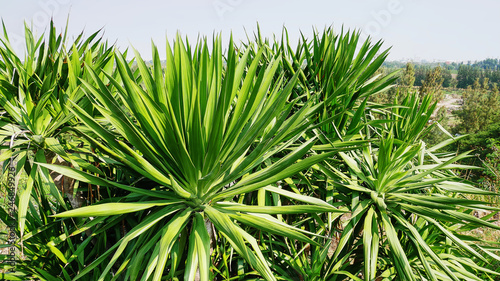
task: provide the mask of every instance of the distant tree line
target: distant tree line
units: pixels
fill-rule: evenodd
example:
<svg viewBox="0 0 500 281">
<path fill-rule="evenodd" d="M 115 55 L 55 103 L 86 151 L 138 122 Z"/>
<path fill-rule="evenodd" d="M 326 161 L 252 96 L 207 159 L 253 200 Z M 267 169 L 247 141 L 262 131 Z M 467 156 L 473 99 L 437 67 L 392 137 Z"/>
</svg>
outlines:
<svg viewBox="0 0 500 281">
<path fill-rule="evenodd" d="M 485 81 L 489 81 L 490 85 L 496 84 L 500 83 L 500 69 L 497 65 L 495 68 L 483 68 L 479 66 L 475 65 L 460 65 L 458 69 L 457 78 L 457 87 L 465 89 L 470 86 L 473 86 L 475 81 L 479 79 L 480 83 L 484 83 Z"/>
<path fill-rule="evenodd" d="M 473 87 L 477 79 L 482 85 L 486 80 L 490 87 L 492 87 L 496 84 L 500 84 L 500 60 L 489 58 L 478 62 L 456 63 L 414 63 L 414 74 L 415 78 L 414 82 L 414 86 L 421 87 L 429 73 L 439 67 L 442 80 L 442 87 L 446 88 L 450 87 L 455 88 L 467 89 L 469 86 Z M 389 69 L 406 69 L 406 63 L 393 61 L 385 63 L 384 66 Z"/>
</svg>

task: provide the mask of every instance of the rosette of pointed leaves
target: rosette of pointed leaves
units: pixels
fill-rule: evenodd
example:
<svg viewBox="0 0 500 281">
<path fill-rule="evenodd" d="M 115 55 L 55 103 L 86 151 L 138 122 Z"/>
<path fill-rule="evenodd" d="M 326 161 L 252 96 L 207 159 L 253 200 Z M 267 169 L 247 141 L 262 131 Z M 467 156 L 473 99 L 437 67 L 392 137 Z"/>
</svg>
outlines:
<svg viewBox="0 0 500 281">
<path fill-rule="evenodd" d="M 474 271 L 495 275 L 496 273 L 473 262 L 471 258 L 487 262 L 482 253 L 488 252 L 488 256 L 496 256 L 489 251 L 480 248 L 458 232 L 461 226 L 489 227 L 499 229 L 498 225 L 477 218 L 469 213 L 474 209 L 496 209 L 483 202 L 461 197 L 466 194 L 481 194 L 496 195 L 462 182 L 450 171 L 470 167 L 453 164 L 468 155 L 438 157 L 433 154 L 435 148 L 426 149 L 420 144 L 396 143 L 392 135 L 382 139 L 378 148 L 367 147 L 358 152 L 340 153 L 341 158 L 349 170 L 349 174 L 342 173 L 331 166 L 328 172 L 332 178 L 337 178 L 334 184 L 339 193 L 337 198 L 349 204 L 353 214 L 345 223 L 345 227 L 333 257 L 338 262 L 330 268 L 331 272 L 336 272 L 353 277 L 361 273 L 366 280 L 388 277 L 406 280 L 440 280 L 444 278 L 452 280 L 481 280 L 473 277 Z M 356 253 L 355 258 L 364 262 L 348 264 L 349 257 Z M 452 258 L 451 251 L 458 255 Z"/>
<path fill-rule="evenodd" d="M 73 271 L 69 268 L 61 269 L 68 261 L 62 253 L 74 249 L 70 241 L 58 250 L 49 243 L 61 229 L 72 232 L 73 222 L 63 222 L 50 216 L 59 211 L 66 210 L 72 206 L 64 201 L 63 194 L 54 183 L 46 168 L 37 167 L 33 162 L 51 162 L 54 157 L 58 155 L 74 166 L 100 173 L 98 169 L 84 161 L 66 154 L 65 150 L 73 147 L 77 137 L 66 135 L 68 127 L 74 124 L 75 117 L 69 110 L 71 100 L 78 103 L 91 114 L 93 109 L 80 88 L 81 83 L 80 79 L 87 79 L 88 75 L 84 65 L 93 66 L 102 78 L 101 71 L 113 72 L 113 47 L 98 37 L 99 31 L 85 38 L 83 32 L 72 43 L 67 40 L 66 31 L 59 34 L 51 21 L 48 32 L 37 38 L 26 25 L 25 30 L 25 53 L 23 57 L 16 53 L 11 45 L 6 27 L 3 25 L 3 36 L 0 40 L 0 62 L 0 141 L 2 151 L 0 159 L 7 166 L 11 157 L 16 164 L 16 177 L 23 176 L 16 195 L 18 228 L 16 230 L 18 239 L 15 243 L 24 254 L 26 260 L 17 264 L 17 273 L 36 274 L 44 273 L 56 275 Z"/>
<path fill-rule="evenodd" d="M 166 67 L 162 68 L 157 49 L 153 46 L 153 65 L 149 68 L 136 52 L 137 65 L 141 76 L 140 82 L 133 75 L 124 57 L 117 54 L 117 67 L 122 84 L 109 76 L 109 86 L 94 74 L 95 86 L 85 82 L 86 91 L 94 106 L 110 122 L 111 128 L 102 126 L 78 106 L 74 105 L 73 111 L 97 137 L 85 136 L 101 151 L 157 184 L 146 187 L 125 185 L 95 177 L 77 170 L 63 167 L 43 165 L 79 180 L 100 185 L 111 185 L 129 191 L 130 195 L 110 203 L 94 205 L 62 213 L 58 217 L 85 216 L 117 216 L 128 213 L 140 214 L 140 222 L 100 258 L 86 268 L 79 276 L 84 276 L 102 264 L 107 265 L 98 280 L 103 280 L 116 264 L 122 264 L 115 274 L 123 272 L 130 280 L 145 279 L 159 280 L 166 275 L 173 277 L 181 275 L 186 280 L 194 280 L 197 274 L 204 280 L 210 280 L 210 244 L 213 239 L 225 239 L 252 268 L 268 281 L 276 279 L 256 240 L 240 227 L 240 223 L 264 231 L 315 244 L 305 232 L 286 224 L 273 216 L 278 214 L 342 212 L 326 202 L 273 186 L 277 181 L 293 175 L 332 155 L 336 151 L 305 157 L 316 139 L 299 140 L 311 123 L 310 116 L 318 107 L 307 104 L 292 113 L 295 103 L 288 100 L 297 80 L 297 75 L 288 81 L 282 78 L 274 79 L 280 59 L 262 64 L 262 50 L 249 59 L 249 51 L 239 55 L 231 40 L 226 57 L 223 56 L 220 38 L 215 38 L 212 47 L 205 42 L 198 42 L 193 48 L 178 37 L 172 47 L 167 42 Z M 265 206 L 245 205 L 240 196 L 258 189 L 289 198 L 290 202 L 303 203 L 283 206 Z M 284 156 L 277 160 L 271 157 L 278 153 Z"/>
<path fill-rule="evenodd" d="M 74 42 L 70 51 L 66 50 L 66 32 L 58 35 L 52 21 L 48 35 L 35 38 L 30 29 L 26 26 L 25 31 L 26 51 L 25 58 L 21 59 L 15 52 L 10 44 L 8 34 L 4 25 L 4 37 L 1 41 L 0 54 L 4 65 L 0 79 L 0 103 L 5 111 L 3 122 L 0 132 L 0 142 L 10 146 L 0 157 L 3 161 L 13 156 L 17 164 L 17 173 L 27 172 L 28 176 L 26 188 L 19 193 L 18 216 L 20 235 L 23 235 L 27 209 L 34 184 L 44 182 L 47 186 L 40 192 L 50 194 L 58 200 L 58 204 L 66 206 L 61 195 L 50 178 L 46 169 L 32 168 L 30 161 L 45 162 L 50 159 L 49 154 L 62 153 L 66 160 L 76 166 L 81 165 L 96 172 L 100 172 L 84 162 L 68 159 L 60 142 L 63 129 L 70 124 L 74 116 L 68 109 L 70 105 L 69 100 L 78 102 L 84 97 L 84 93 L 79 89 L 80 79 L 86 76 L 83 65 L 88 64 L 95 66 L 97 70 L 104 69 L 111 72 L 113 65 L 112 48 L 108 48 L 100 39 L 96 39 L 98 32 L 93 34 L 85 40 L 82 33 Z M 81 106 L 87 108 L 90 103 L 82 102 Z"/>
</svg>

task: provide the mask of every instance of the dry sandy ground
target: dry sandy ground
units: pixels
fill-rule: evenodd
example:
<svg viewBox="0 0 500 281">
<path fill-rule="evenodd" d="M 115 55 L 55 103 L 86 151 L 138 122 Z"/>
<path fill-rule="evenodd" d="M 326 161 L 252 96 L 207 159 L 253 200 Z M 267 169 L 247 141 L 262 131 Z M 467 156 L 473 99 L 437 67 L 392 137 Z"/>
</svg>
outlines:
<svg viewBox="0 0 500 281">
<path fill-rule="evenodd" d="M 462 99 L 461 96 L 454 94 L 449 94 L 444 96 L 443 100 L 441 100 L 438 104 L 436 108 L 437 109 L 444 107 L 446 108 L 448 113 L 451 113 L 452 111 L 460 109 L 462 103 Z"/>
</svg>

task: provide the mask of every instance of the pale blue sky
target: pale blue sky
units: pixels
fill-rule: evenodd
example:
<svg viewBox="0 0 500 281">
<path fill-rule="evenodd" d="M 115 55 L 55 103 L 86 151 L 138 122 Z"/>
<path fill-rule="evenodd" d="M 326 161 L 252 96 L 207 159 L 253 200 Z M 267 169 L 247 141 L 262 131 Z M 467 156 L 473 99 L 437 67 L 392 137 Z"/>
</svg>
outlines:
<svg viewBox="0 0 500 281">
<path fill-rule="evenodd" d="M 486 58 L 500 58 L 500 0 L 442 0 L 377 0 L 327 1 L 313 0 L 307 1 L 287 0 L 205 0 L 179 1 L 127 0 L 90 0 L 86 1 L 66 0 L 0 0 L 0 16 L 4 21 L 11 36 L 14 40 L 23 34 L 23 20 L 32 23 L 39 33 L 43 32 L 52 16 L 59 27 L 64 26 L 67 18 L 70 13 L 70 34 L 75 35 L 84 29 L 87 35 L 100 28 L 104 28 L 104 37 L 115 43 L 123 50 L 131 44 L 141 52 L 145 58 L 150 58 L 150 43 L 151 39 L 162 49 L 167 33 L 171 38 L 177 30 L 193 39 L 200 35 L 212 36 L 213 32 L 222 32 L 224 38 L 228 38 L 231 31 L 237 40 L 245 39 L 245 29 L 250 33 L 254 31 L 258 22 L 264 35 L 281 34 L 282 25 L 286 26 L 292 38 L 298 38 L 300 30 L 305 34 L 310 34 L 313 26 L 321 29 L 332 24 L 337 31 L 342 27 L 362 29 L 364 35 L 371 35 L 375 40 L 382 39 L 386 48 L 392 47 L 389 59 L 438 60 L 480 60 Z"/>
</svg>

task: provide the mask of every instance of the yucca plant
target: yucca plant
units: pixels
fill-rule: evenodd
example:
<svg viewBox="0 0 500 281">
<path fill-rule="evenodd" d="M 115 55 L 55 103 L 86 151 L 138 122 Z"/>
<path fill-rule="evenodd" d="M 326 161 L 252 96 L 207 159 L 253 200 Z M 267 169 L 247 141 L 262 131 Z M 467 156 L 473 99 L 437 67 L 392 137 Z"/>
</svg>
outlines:
<svg viewBox="0 0 500 281">
<path fill-rule="evenodd" d="M 427 96 L 420 104 L 418 94 L 408 94 L 400 105 L 396 105 L 388 110 L 385 106 L 371 105 L 364 118 L 369 125 L 361 130 L 367 133 L 362 137 L 371 143 L 359 150 L 339 154 L 339 159 L 318 164 L 318 168 L 328 177 L 327 182 L 333 185 L 334 199 L 346 203 L 351 211 L 350 216 L 340 218 L 341 234 L 330 262 L 323 274 L 327 280 L 342 280 L 346 277 L 355 280 L 453 280 L 481 280 L 470 276 L 481 274 L 485 276 L 495 275 L 486 265 L 486 258 L 496 258 L 494 252 L 477 247 L 475 240 L 460 233 L 465 230 L 461 226 L 498 228 L 497 226 L 469 215 L 474 208 L 496 210 L 484 202 L 466 199 L 467 194 L 486 194 L 492 197 L 496 194 L 475 188 L 461 180 L 454 174 L 454 170 L 468 167 L 453 164 L 467 155 L 435 153 L 455 140 L 449 139 L 429 149 L 422 140 L 428 130 L 428 121 L 435 107 Z M 380 112 L 385 112 L 380 120 L 373 116 Z"/>
<path fill-rule="evenodd" d="M 289 99 L 298 77 L 274 79 L 279 60 L 263 64 L 262 49 L 250 59 L 248 50 L 241 55 L 234 49 L 232 39 L 225 57 L 223 57 L 221 39 L 216 37 L 211 47 L 206 41 L 197 43 L 194 48 L 179 37 L 171 48 L 167 41 L 166 67 L 164 73 L 157 50 L 153 46 L 153 65 L 149 68 L 136 52 L 136 60 L 142 81 L 137 81 L 124 57 L 117 53 L 117 67 L 122 84 L 108 75 L 109 86 L 96 75 L 92 75 L 95 86 L 84 81 L 86 93 L 96 109 L 109 120 L 110 127 L 103 127 L 75 103 L 72 111 L 96 136 L 82 133 L 98 150 L 155 183 L 149 186 L 130 186 L 96 177 L 72 168 L 44 164 L 40 165 L 82 181 L 103 186 L 115 186 L 131 193 L 125 197 L 113 198 L 113 203 L 98 204 L 58 214 L 57 217 L 104 217 L 107 221 L 131 213 L 140 222 L 126 233 L 121 240 L 79 274 L 75 279 L 92 273 L 93 269 L 106 265 L 98 280 L 104 280 L 112 271 L 115 276 L 122 274 L 126 280 L 148 279 L 159 280 L 163 277 L 207 280 L 214 279 L 210 270 L 212 243 L 228 242 L 234 250 L 257 274 L 268 280 L 275 280 L 275 276 L 261 250 L 267 248 L 242 228 L 242 224 L 266 232 L 314 244 L 307 232 L 280 221 L 274 215 L 305 213 L 343 212 L 322 200 L 276 187 L 278 181 L 291 176 L 336 153 L 336 150 L 303 158 L 314 144 L 315 138 L 303 139 L 303 144 L 297 144 L 312 123 L 311 116 L 320 106 L 307 104 L 293 112 L 295 101 Z M 257 191 L 289 199 L 290 204 L 285 206 L 248 205 L 243 195 Z M 271 157 L 283 152 L 283 157 L 278 160 Z"/>
<path fill-rule="evenodd" d="M 389 49 L 381 51 L 382 41 L 372 43 L 370 38 L 360 42 L 360 31 L 351 31 L 336 33 L 331 26 L 320 33 L 315 29 L 311 40 L 303 36 L 295 48 L 291 46 L 287 30 L 283 30 L 281 41 L 270 43 L 268 39 L 262 37 L 259 29 L 254 39 L 243 45 L 250 50 L 250 54 L 255 55 L 258 49 L 263 49 L 266 61 L 269 62 L 277 57 L 281 57 L 280 71 L 288 78 L 298 75 L 298 86 L 294 97 L 298 97 L 302 100 L 310 100 L 312 95 L 317 103 L 322 102 L 323 108 L 315 113 L 320 117 L 317 121 L 321 127 L 323 133 L 334 140 L 358 133 L 360 128 L 364 127 L 361 117 L 365 109 L 366 103 L 365 99 L 390 88 L 396 79 L 395 72 L 382 76 L 376 73 L 388 55 Z"/>
<path fill-rule="evenodd" d="M 61 252 L 71 249 L 72 245 L 65 244 L 65 248 L 57 250 L 48 243 L 63 229 L 71 232 L 75 224 L 71 222 L 62 222 L 49 216 L 82 204 L 82 200 L 77 199 L 76 192 L 70 179 L 53 181 L 54 174 L 50 175 L 47 169 L 33 165 L 33 161 L 51 163 L 55 161 L 87 169 L 95 173 L 103 173 L 92 165 L 66 153 L 70 149 L 83 150 L 76 146 L 82 144 L 74 134 L 68 134 L 68 127 L 74 124 L 74 116 L 68 109 L 71 105 L 69 101 L 77 102 L 91 114 L 93 109 L 80 88 L 81 79 L 86 79 L 87 74 L 84 65 L 95 68 L 97 72 L 107 71 L 111 74 L 113 67 L 113 48 L 98 38 L 99 31 L 86 38 L 81 33 L 71 44 L 66 37 L 66 32 L 58 34 L 52 22 L 47 33 L 37 39 L 28 26 L 25 27 L 26 52 L 23 59 L 12 49 L 5 26 L 0 48 L 0 53 L 2 64 L 0 70 L 0 103 L 3 111 L 0 123 L 0 142 L 2 146 L 1 161 L 6 160 L 3 165 L 9 165 L 12 160 L 16 166 L 16 177 L 22 179 L 16 195 L 17 213 L 16 221 L 18 225 L 16 243 L 24 259 L 18 263 L 17 272 L 27 274 L 40 274 L 35 264 L 45 264 L 39 267 L 48 274 L 62 274 L 62 266 L 67 263 Z M 64 198 L 64 191 L 69 201 Z"/>
<path fill-rule="evenodd" d="M 394 73 L 384 76 L 377 75 L 378 70 L 388 54 L 388 50 L 381 51 L 382 41 L 372 44 L 370 39 L 361 42 L 359 32 L 345 32 L 335 33 L 331 27 L 322 33 L 315 31 L 311 40 L 303 37 L 296 48 L 291 47 L 286 29 L 280 41 L 271 43 L 258 32 L 254 39 L 249 41 L 245 46 L 254 55 L 259 47 L 264 49 L 265 58 L 269 61 L 278 56 L 282 58 L 280 68 L 286 77 L 299 76 L 299 81 L 293 97 L 301 101 L 321 103 L 320 109 L 315 112 L 315 127 L 306 134 L 319 138 L 319 142 L 312 149 L 311 154 L 341 146 L 366 145 L 370 140 L 362 136 L 370 133 L 370 127 L 380 127 L 392 122 L 393 114 L 383 119 L 370 118 L 370 113 L 374 108 L 380 110 L 387 106 L 367 105 L 368 98 L 390 88 L 395 80 Z M 327 280 L 335 275 L 328 267 L 337 261 L 331 257 L 331 247 L 335 250 L 338 230 L 339 217 L 328 214 L 321 214 L 317 216 L 307 218 L 294 216 L 284 216 L 285 220 L 298 223 L 303 228 L 321 235 L 328 235 L 331 239 L 318 246 L 312 246 L 306 243 L 296 245 L 288 241 L 275 240 L 276 247 L 280 247 L 285 254 L 280 258 L 286 261 L 281 274 L 288 276 L 300 276 L 300 280 Z M 307 173 L 301 173 L 296 177 L 287 179 L 283 184 L 283 188 L 320 198 L 331 204 L 341 205 L 346 203 L 333 195 L 338 192 L 321 170 L 328 170 L 324 163 L 318 163 L 317 168 Z"/>
<path fill-rule="evenodd" d="M 19 211 L 18 217 L 21 236 L 24 230 L 24 223 L 28 204 L 33 184 L 44 181 L 47 186 L 44 191 L 50 190 L 50 194 L 63 206 L 66 206 L 60 193 L 51 181 L 46 169 L 31 168 L 29 161 L 32 156 L 38 162 L 51 161 L 55 152 L 62 152 L 64 143 L 69 143 L 63 136 L 64 128 L 72 124 L 74 117 L 69 111 L 70 101 L 81 102 L 81 106 L 89 110 L 88 102 L 82 101 L 83 93 L 79 88 L 81 78 L 85 78 L 85 72 L 82 67 L 86 64 L 95 67 L 100 73 L 102 69 L 111 72 L 113 65 L 112 48 L 108 48 L 100 39 L 94 40 L 98 33 L 93 34 L 83 42 L 83 33 L 75 40 L 70 51 L 65 50 L 66 34 L 57 34 L 52 22 L 47 38 L 42 37 L 36 39 L 29 28 L 25 27 L 26 53 L 25 58 L 21 59 L 13 50 L 9 42 L 8 34 L 4 25 L 4 34 L 3 45 L 0 49 L 0 54 L 5 64 L 5 70 L 0 79 L 0 101 L 6 113 L 4 117 L 6 122 L 2 128 L 1 142 L 11 141 L 9 149 L 2 156 L 2 160 L 13 156 L 17 162 L 17 173 L 26 172 L 28 176 L 26 189 L 20 194 Z M 99 172 L 90 165 L 65 158 L 75 166 L 83 165 L 87 168 Z M 63 152 L 62 158 L 68 156 Z M 70 144 L 66 149 L 72 148 Z"/>
<path fill-rule="evenodd" d="M 468 257 L 474 257 L 479 260 L 486 261 L 482 253 L 486 252 L 491 256 L 496 256 L 463 239 L 458 232 L 460 225 L 484 226 L 499 229 L 497 225 L 477 218 L 463 210 L 484 209 L 495 210 L 486 203 L 461 197 L 467 194 L 496 194 L 473 187 L 463 182 L 452 173 L 453 169 L 470 168 L 454 164 L 458 160 L 465 158 L 467 154 L 440 158 L 432 153 L 439 147 L 427 149 L 421 143 L 411 144 L 396 141 L 392 135 L 388 133 L 380 142 L 378 147 L 367 146 L 359 152 L 339 153 L 350 173 L 341 172 L 332 166 L 328 172 L 338 192 L 338 199 L 348 203 L 353 214 L 347 221 L 334 256 L 337 263 L 328 270 L 347 275 L 356 280 L 373 280 L 377 278 L 383 278 L 411 280 L 439 280 L 444 277 L 453 280 L 470 280 L 472 274 L 463 268 L 475 270 L 491 274 L 495 273 L 472 262 Z M 442 240 L 450 244 L 449 250 L 454 247 L 460 255 L 451 261 L 449 253 L 443 250 Z M 439 243 L 434 243 L 427 239 L 429 235 L 437 235 Z M 352 257 L 355 263 L 349 263 Z"/>
</svg>

